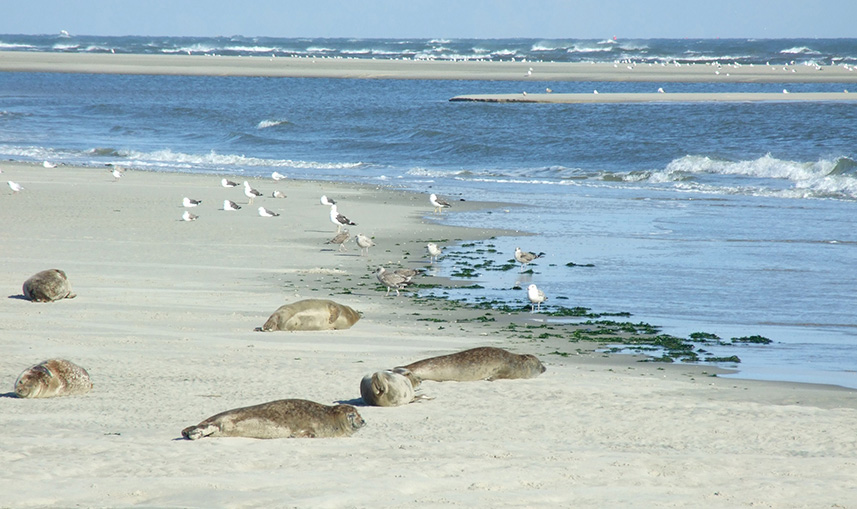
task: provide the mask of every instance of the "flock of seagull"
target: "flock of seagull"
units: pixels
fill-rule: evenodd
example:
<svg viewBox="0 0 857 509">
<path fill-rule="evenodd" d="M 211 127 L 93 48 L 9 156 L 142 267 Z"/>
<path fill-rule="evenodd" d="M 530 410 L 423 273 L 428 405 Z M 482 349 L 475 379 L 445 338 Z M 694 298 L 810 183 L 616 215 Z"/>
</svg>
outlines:
<svg viewBox="0 0 857 509">
<path fill-rule="evenodd" d="M 400 291 L 413 282 L 414 277 L 423 273 L 422 269 L 397 269 L 389 271 L 380 265 L 374 273 L 379 282 L 387 288 L 386 297 L 393 289 L 398 297 Z M 325 244 L 338 245 L 340 252 L 346 249 L 345 244 L 350 240 L 350 234 L 346 226 L 353 226 L 357 224 L 338 211 L 336 201 L 324 195 L 319 199 L 321 204 L 329 207 L 329 219 L 337 228 L 337 234 Z M 532 311 L 541 310 L 541 304 L 547 300 L 545 293 L 534 284 L 530 284 L 527 289 L 527 295 L 530 302 Z M 181 217 L 182 221 L 195 221 L 200 217 L 189 210 L 199 206 L 203 201 L 184 196 L 181 204 L 185 209 Z M 528 264 L 545 254 L 524 251 L 517 247 L 514 256 L 516 261 L 521 264 L 522 273 Z M 368 256 L 369 248 L 375 246 L 374 240 L 359 232 L 354 240 L 361 249 L 361 256 Z M 433 213 L 442 214 L 443 209 L 452 207 L 449 202 L 432 192 L 429 197 L 429 202 L 434 208 Z M 430 264 L 436 262 L 442 254 L 442 248 L 432 241 L 426 245 Z M 256 197 L 263 196 L 261 192 L 253 188 L 248 181 L 243 181 L 243 190 L 250 206 Z M 232 200 L 224 199 L 222 211 L 238 211 L 243 207 Z M 257 210 L 260 217 L 276 217 L 281 215 L 260 205 Z M 11 181 L 6 181 L 14 195 L 26 189 L 21 184 Z M 117 166 L 110 169 L 115 181 L 123 177 L 124 170 Z M 240 185 L 236 182 L 223 178 L 220 185 L 225 188 L 234 188 Z M 274 181 L 284 180 L 286 176 L 274 171 L 272 177 Z M 273 198 L 283 198 L 287 196 L 280 191 L 276 190 L 271 193 Z M 46 168 L 51 163 L 45 161 Z"/>
</svg>

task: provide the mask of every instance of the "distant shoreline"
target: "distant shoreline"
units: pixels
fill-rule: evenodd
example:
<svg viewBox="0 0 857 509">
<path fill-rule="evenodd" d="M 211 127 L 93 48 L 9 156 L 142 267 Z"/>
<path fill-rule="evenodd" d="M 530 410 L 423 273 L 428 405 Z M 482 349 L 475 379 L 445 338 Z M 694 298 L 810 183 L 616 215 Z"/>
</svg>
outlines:
<svg viewBox="0 0 857 509">
<path fill-rule="evenodd" d="M 646 64 L 630 65 L 606 63 L 456 61 L 425 61 L 409 60 L 250 56 L 108 54 L 55 53 L 48 52 L 0 51 L 0 72 L 34 72 L 163 75 L 275 77 L 296 77 L 362 79 L 478 80 L 497 81 L 556 81 L 563 82 L 586 81 L 625 82 L 798 83 L 857 83 L 857 74 L 839 66 L 794 66 L 786 72 L 782 67 L 762 65 L 724 66 L 720 69 L 713 65 L 701 64 L 668 65 Z"/>
</svg>

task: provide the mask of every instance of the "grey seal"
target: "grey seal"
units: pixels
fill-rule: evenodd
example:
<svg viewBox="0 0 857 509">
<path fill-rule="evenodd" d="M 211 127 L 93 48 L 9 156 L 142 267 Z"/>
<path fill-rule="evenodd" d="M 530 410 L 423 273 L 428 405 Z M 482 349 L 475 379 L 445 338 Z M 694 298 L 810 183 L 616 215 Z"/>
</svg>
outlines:
<svg viewBox="0 0 857 509">
<path fill-rule="evenodd" d="M 325 299 L 306 299 L 282 306 L 273 313 L 259 330 L 264 331 L 288 331 L 335 330 L 348 329 L 361 318 L 359 313 L 350 307 Z"/>
<path fill-rule="evenodd" d="M 404 369 L 421 381 L 467 381 L 530 378 L 536 377 L 543 373 L 546 369 L 536 356 L 528 354 L 517 354 L 495 347 L 479 347 L 452 354 L 424 359 L 396 369 L 401 374 Z"/>
<path fill-rule="evenodd" d="M 349 436 L 366 424 L 355 407 L 345 404 L 330 406 L 302 399 L 284 399 L 247 407 L 229 410 L 212 416 L 195 426 L 191 426 L 182 430 L 182 436 L 190 440 L 195 440 L 206 437 L 243 437 L 264 439 L 285 438 L 324 438 Z"/>
<path fill-rule="evenodd" d="M 420 399 L 432 399 L 425 396 L 416 394 L 416 390 L 421 382 L 408 370 L 397 368 L 398 369 L 380 371 L 367 375 L 361 380 L 360 390 L 363 401 L 370 405 L 386 407 L 404 405 Z"/>
<path fill-rule="evenodd" d="M 62 359 L 50 359 L 30 367 L 21 373 L 15 383 L 14 391 L 19 398 L 44 398 L 85 394 L 90 391 L 93 385 L 86 370 L 70 361 Z"/>
<path fill-rule="evenodd" d="M 25 281 L 22 288 L 24 296 L 28 299 L 34 302 L 51 302 L 66 298 L 75 298 L 76 294 L 72 292 L 71 286 L 64 271 L 57 269 L 48 269 L 37 273 Z"/>
</svg>

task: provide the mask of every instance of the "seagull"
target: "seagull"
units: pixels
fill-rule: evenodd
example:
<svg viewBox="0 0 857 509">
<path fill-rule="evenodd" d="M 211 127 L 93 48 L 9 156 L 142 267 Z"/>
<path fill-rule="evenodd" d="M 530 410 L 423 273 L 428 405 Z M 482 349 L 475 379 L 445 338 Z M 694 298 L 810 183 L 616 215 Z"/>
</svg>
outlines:
<svg viewBox="0 0 857 509">
<path fill-rule="evenodd" d="M 182 202 L 184 207 L 188 208 L 192 207 L 196 207 L 203 202 L 200 200 L 191 199 L 187 197 L 184 197 Z"/>
<path fill-rule="evenodd" d="M 123 174 L 124 170 L 122 168 L 118 167 L 114 167 L 111 171 L 112 176 L 114 177 L 114 181 L 118 180 L 123 177 L 124 173 Z"/>
<path fill-rule="evenodd" d="M 658 93 L 665 93 L 664 89 L 662 88 L 658 88 Z"/>
<path fill-rule="evenodd" d="M 434 243 L 427 243 L 427 249 L 430 256 L 430 264 L 439 257 L 442 251 L 443 250 Z"/>
<path fill-rule="evenodd" d="M 410 279 L 394 272 L 387 272 L 384 267 L 379 267 L 375 273 L 376 277 L 381 284 L 387 287 L 387 291 L 385 295 L 389 295 L 390 289 L 395 289 L 397 297 L 399 294 L 399 290 L 410 284 Z"/>
<path fill-rule="evenodd" d="M 235 182 L 228 180 L 224 177 L 221 181 L 221 183 L 222 187 L 226 188 L 230 188 L 237 187 L 239 184 Z"/>
<path fill-rule="evenodd" d="M 276 190 L 272 192 L 272 197 L 275 198 L 286 198 L 286 195 L 280 191 L 278 190 Z"/>
<path fill-rule="evenodd" d="M 545 90 L 548 94 L 553 92 L 554 91 L 550 88 L 546 88 Z"/>
<path fill-rule="evenodd" d="M 405 278 L 410 284 L 412 278 L 423 273 L 424 271 L 420 269 L 406 269 L 396 269 L 393 273 Z"/>
<path fill-rule="evenodd" d="M 227 199 L 228 200 L 224 200 L 223 205 L 223 210 L 228 211 L 235 211 L 241 209 L 239 205 L 232 201 Z"/>
<path fill-rule="evenodd" d="M 280 215 L 280 214 L 272 211 L 261 206 L 258 209 L 258 214 L 262 217 L 276 217 Z"/>
<path fill-rule="evenodd" d="M 43 163 L 43 167 L 46 168 L 56 168 L 57 166 L 56 164 L 45 160 Z"/>
<path fill-rule="evenodd" d="M 248 181 L 244 181 L 244 193 L 249 199 L 248 204 L 252 204 L 253 200 L 257 196 L 262 196 L 262 193 L 251 187 Z"/>
<path fill-rule="evenodd" d="M 365 256 L 368 256 L 368 249 L 376 244 L 367 236 L 361 233 L 356 236 L 355 240 L 357 244 L 361 249 L 361 255 L 364 255 L 364 249 L 365 251 Z"/>
<path fill-rule="evenodd" d="M 429 198 L 430 203 L 434 206 L 434 213 L 442 213 L 442 209 L 451 207 L 450 203 L 443 199 L 444 198 L 439 198 L 436 194 L 432 193 Z"/>
<path fill-rule="evenodd" d="M 531 262 L 535 259 L 542 257 L 546 254 L 542 252 L 538 254 L 522 251 L 520 247 L 516 247 L 514 256 L 516 261 L 521 262 L 521 271 L 523 271 L 525 266 Z"/>
<path fill-rule="evenodd" d="M 282 180 L 286 178 L 286 176 L 279 173 L 275 171 L 276 172 L 273 172 L 271 176 L 273 180 L 277 181 Z"/>
<path fill-rule="evenodd" d="M 330 221 L 338 227 L 337 232 L 341 231 L 343 225 L 357 225 L 345 216 L 339 213 L 338 214 L 337 206 L 334 204 L 330 206 Z"/>
<path fill-rule="evenodd" d="M 345 244 L 348 240 L 350 238 L 350 234 L 347 229 L 344 229 L 333 238 L 325 243 L 328 244 L 339 244 L 339 251 L 343 251 L 345 249 Z"/>
<path fill-rule="evenodd" d="M 19 192 L 25 188 L 21 185 L 17 183 L 12 181 L 8 181 L 7 183 L 13 192 L 13 194 Z"/>
<path fill-rule="evenodd" d="M 332 199 L 329 199 L 326 195 L 322 195 L 320 199 L 320 204 L 328 206 L 336 204 L 336 201 Z"/>
<path fill-rule="evenodd" d="M 197 220 L 198 216 L 193 214 L 186 210 L 185 210 L 182 216 L 182 220 L 185 221 L 192 221 Z"/>
<path fill-rule="evenodd" d="M 531 312 L 535 311 L 537 306 L 540 312 L 540 304 L 548 299 L 547 298 L 542 290 L 538 289 L 535 284 L 530 284 L 527 289 L 527 294 L 529 299 L 531 303 Z"/>
</svg>

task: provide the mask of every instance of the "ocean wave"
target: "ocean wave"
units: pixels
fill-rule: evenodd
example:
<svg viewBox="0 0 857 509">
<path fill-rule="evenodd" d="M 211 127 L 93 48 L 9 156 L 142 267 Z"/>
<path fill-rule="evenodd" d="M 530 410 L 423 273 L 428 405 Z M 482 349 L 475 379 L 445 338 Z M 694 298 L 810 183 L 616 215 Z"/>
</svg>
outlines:
<svg viewBox="0 0 857 509">
<path fill-rule="evenodd" d="M 289 124 L 290 122 L 288 120 L 280 119 L 267 119 L 261 121 L 256 125 L 257 129 L 264 129 L 281 125 Z"/>
<path fill-rule="evenodd" d="M 797 55 L 801 54 L 816 55 L 820 55 L 821 53 L 810 48 L 805 46 L 795 47 L 784 49 L 779 52 L 782 54 L 792 54 Z"/>
</svg>

